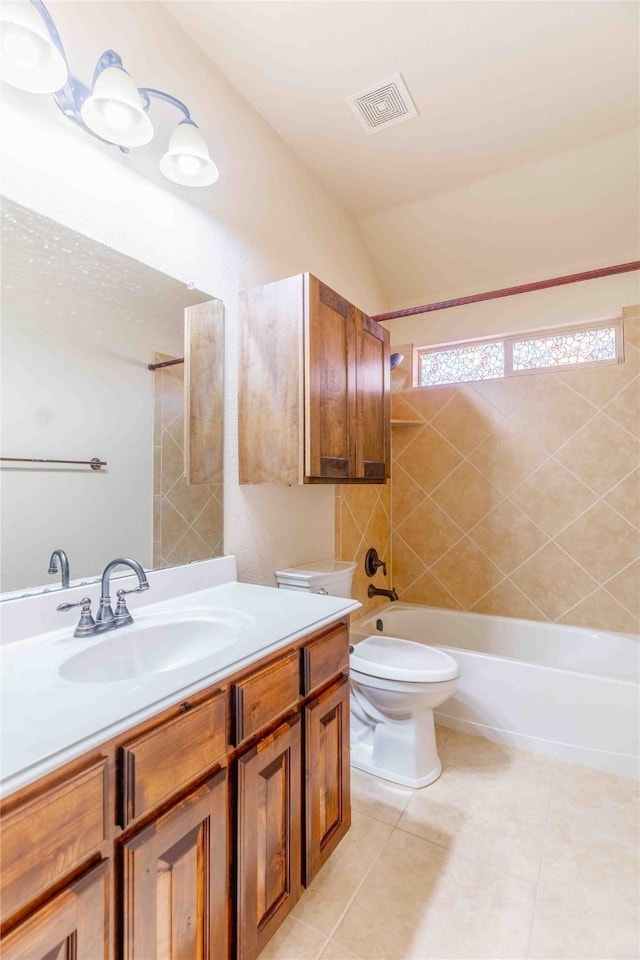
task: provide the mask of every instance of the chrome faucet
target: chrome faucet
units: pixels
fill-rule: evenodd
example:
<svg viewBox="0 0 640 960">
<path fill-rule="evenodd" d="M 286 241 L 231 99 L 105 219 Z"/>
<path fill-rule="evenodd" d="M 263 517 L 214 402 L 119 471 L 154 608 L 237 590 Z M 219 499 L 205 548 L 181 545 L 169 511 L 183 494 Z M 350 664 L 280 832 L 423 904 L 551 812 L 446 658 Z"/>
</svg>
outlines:
<svg viewBox="0 0 640 960">
<path fill-rule="evenodd" d="M 139 563 L 133 559 L 123 558 L 116 558 L 106 565 L 102 577 L 100 605 L 96 617 L 96 632 L 101 632 L 119 627 L 134 622 L 128 610 L 124 599 L 127 594 L 143 592 L 150 588 L 145 572 Z M 115 615 L 111 607 L 110 588 L 110 580 L 113 570 L 120 565 L 130 567 L 137 576 L 139 587 L 129 590 L 117 590 L 118 602 Z"/>
<path fill-rule="evenodd" d="M 390 590 L 378 588 L 371 583 L 368 588 L 367 594 L 370 599 L 376 596 L 382 596 L 386 597 L 391 601 L 397 601 L 399 598 L 395 588 L 392 587 Z"/>
<path fill-rule="evenodd" d="M 58 571 L 57 562 L 58 558 L 60 562 L 61 578 L 61 584 L 63 588 L 69 588 L 69 563 L 67 555 L 65 551 L 61 549 L 55 549 L 50 557 L 48 574 L 56 574 Z"/>
</svg>

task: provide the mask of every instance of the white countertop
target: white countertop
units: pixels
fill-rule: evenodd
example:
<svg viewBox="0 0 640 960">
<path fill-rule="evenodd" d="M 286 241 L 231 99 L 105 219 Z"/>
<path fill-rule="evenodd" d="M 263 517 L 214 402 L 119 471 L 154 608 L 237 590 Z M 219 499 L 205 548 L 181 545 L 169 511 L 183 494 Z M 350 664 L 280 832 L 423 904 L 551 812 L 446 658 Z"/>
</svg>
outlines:
<svg viewBox="0 0 640 960">
<path fill-rule="evenodd" d="M 233 581 L 132 608 L 136 624 L 87 639 L 73 639 L 73 626 L 6 643 L 0 647 L 1 695 L 0 706 L 1 731 L 0 794 L 7 795 L 79 755 L 256 660 L 262 656 L 356 610 L 360 605 L 351 599 L 276 589 Z M 113 636 L 121 643 L 127 634 L 155 614 L 174 621 L 184 616 L 198 616 L 208 612 L 218 615 L 230 610 L 242 614 L 233 644 L 209 658 L 164 671 L 128 679 L 103 682 L 78 682 L 65 679 L 58 669 L 71 656 Z M 76 622 L 78 610 L 64 616 Z M 153 583 L 152 588 L 144 597 L 152 600 Z"/>
</svg>

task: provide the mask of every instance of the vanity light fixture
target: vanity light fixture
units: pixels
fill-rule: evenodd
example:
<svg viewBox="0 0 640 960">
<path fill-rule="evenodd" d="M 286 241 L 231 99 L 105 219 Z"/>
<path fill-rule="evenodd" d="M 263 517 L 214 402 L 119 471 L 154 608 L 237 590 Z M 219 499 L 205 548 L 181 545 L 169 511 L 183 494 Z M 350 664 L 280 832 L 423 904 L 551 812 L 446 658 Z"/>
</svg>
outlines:
<svg viewBox="0 0 640 960">
<path fill-rule="evenodd" d="M 130 148 L 147 145 L 153 138 L 154 130 L 149 114 L 152 99 L 160 99 L 176 107 L 184 116 L 171 135 L 168 147 L 160 162 L 160 170 L 169 180 L 184 186 L 206 186 L 215 183 L 220 173 L 211 157 L 205 140 L 184 103 L 166 92 L 148 87 L 137 87 L 125 69 L 121 57 L 113 50 L 106 50 L 96 64 L 91 91 L 71 74 L 62 41 L 52 18 L 41 0 L 5 0 L 0 7 L 1 78 L 13 86 L 34 93 L 53 94 L 56 104 L 67 118 L 103 142 L 118 146 L 125 154 Z"/>
</svg>

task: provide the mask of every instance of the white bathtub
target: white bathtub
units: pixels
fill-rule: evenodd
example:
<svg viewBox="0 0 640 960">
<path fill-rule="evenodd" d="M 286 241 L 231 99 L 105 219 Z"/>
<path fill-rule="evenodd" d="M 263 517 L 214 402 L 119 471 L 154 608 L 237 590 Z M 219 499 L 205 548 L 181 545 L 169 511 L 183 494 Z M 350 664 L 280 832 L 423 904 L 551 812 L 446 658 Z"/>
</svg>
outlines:
<svg viewBox="0 0 640 960">
<path fill-rule="evenodd" d="M 638 678 L 640 663 L 640 640 L 631 636 L 500 617 L 458 612 L 393 601 L 351 625 L 352 643 L 378 632 L 443 648 L 458 661 L 461 676 L 457 691 L 435 716 L 440 724 L 497 741 L 640 780 L 639 746 L 640 708 Z"/>
</svg>

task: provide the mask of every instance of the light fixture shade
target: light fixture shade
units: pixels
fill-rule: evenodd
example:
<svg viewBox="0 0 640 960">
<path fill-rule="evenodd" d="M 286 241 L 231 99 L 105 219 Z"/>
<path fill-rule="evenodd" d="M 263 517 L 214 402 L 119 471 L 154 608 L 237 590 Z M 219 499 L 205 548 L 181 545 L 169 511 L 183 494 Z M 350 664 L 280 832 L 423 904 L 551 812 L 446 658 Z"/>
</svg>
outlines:
<svg viewBox="0 0 640 960">
<path fill-rule="evenodd" d="M 37 10 L 29 0 L 5 0 L 0 7 L 0 45 L 2 55 L 0 59 L 0 77 L 14 87 L 33 93 L 54 93 L 63 88 L 68 81 L 68 68 L 64 57 L 55 44 L 45 24 Z"/>
<path fill-rule="evenodd" d="M 160 169 L 165 176 L 172 181 L 185 186 L 207 186 L 217 181 L 219 172 L 209 153 L 205 139 L 195 123 L 191 120 L 185 119 L 176 127 L 171 136 L 167 150 L 160 162 Z"/>
<path fill-rule="evenodd" d="M 135 147 L 142 146 L 150 142 L 154 135 L 153 125 L 143 108 L 141 98 L 135 85 L 123 67 L 115 65 L 105 68 L 96 78 L 92 92 L 81 105 L 80 111 L 83 121 L 91 131 L 108 142 L 127 147 Z"/>
</svg>

